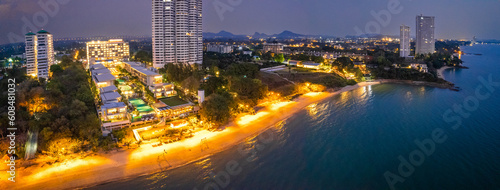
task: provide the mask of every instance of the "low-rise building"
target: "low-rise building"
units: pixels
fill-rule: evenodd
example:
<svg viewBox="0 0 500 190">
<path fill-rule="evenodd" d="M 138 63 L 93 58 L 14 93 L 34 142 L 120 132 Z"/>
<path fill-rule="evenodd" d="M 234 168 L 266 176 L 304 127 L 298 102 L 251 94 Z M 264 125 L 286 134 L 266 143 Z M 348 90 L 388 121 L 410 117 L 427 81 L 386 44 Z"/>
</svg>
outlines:
<svg viewBox="0 0 500 190">
<path fill-rule="evenodd" d="M 111 103 L 107 103 L 101 106 L 101 117 L 103 121 L 119 121 L 128 120 L 127 111 L 128 110 L 126 104 L 122 102 L 109 102 Z"/>
<path fill-rule="evenodd" d="M 288 65 L 295 66 L 297 66 L 302 63 L 301 61 L 291 60 L 289 60 L 288 63 Z"/>
<path fill-rule="evenodd" d="M 104 87 L 99 89 L 99 93 L 102 93 L 100 94 L 104 93 L 113 92 L 117 92 L 118 90 L 118 88 L 114 85 L 109 85 L 111 86 Z"/>
<path fill-rule="evenodd" d="M 160 117 L 171 118 L 185 117 L 194 112 L 194 104 L 190 102 L 185 101 L 177 97 L 167 97 L 169 98 L 164 98 L 160 99 L 160 101 L 154 104 L 153 107 Z"/>
<path fill-rule="evenodd" d="M 94 83 L 96 84 L 97 88 L 101 88 L 113 85 L 114 84 L 114 80 L 116 80 L 116 77 L 111 74 L 107 73 L 103 73 L 105 74 L 95 75 L 93 77 Z"/>
<path fill-rule="evenodd" d="M 174 89 L 174 85 L 170 83 L 158 83 L 160 84 L 156 84 L 149 86 L 149 90 L 154 94 L 156 98 L 167 97 L 173 96 L 177 95 L 177 93 Z"/>
<path fill-rule="evenodd" d="M 233 47 L 229 45 L 220 45 L 212 44 L 208 44 L 207 47 L 207 51 L 210 52 L 215 52 L 223 54 L 232 53 L 233 51 Z"/>
<path fill-rule="evenodd" d="M 253 52 L 251 51 L 243 51 L 244 56 L 245 55 L 248 55 L 252 56 Z"/>
<path fill-rule="evenodd" d="M 301 67 L 311 69 L 319 69 L 321 65 L 321 63 L 308 62 L 304 62 L 300 65 L 298 66 Z"/>
<path fill-rule="evenodd" d="M 162 75 L 153 71 L 152 70 L 142 66 L 142 64 L 137 62 L 123 62 L 123 68 L 133 75 L 134 76 L 138 77 L 139 81 L 140 81 L 146 85 L 149 86 L 154 84 L 158 84 L 163 82 L 163 78 Z"/>
<path fill-rule="evenodd" d="M 101 93 L 100 96 L 103 104 L 105 104 L 115 102 L 120 102 L 122 98 L 122 96 L 117 92 L 109 92 L 105 93 Z"/>
<path fill-rule="evenodd" d="M 163 83 L 163 77 L 162 75 L 142 66 L 142 64 L 141 63 L 133 62 L 124 62 L 123 64 L 123 68 L 129 72 L 134 76 L 137 76 L 141 82 L 147 86 L 149 90 L 155 94 L 155 97 L 159 98 L 163 96 L 167 97 L 176 95 L 176 91 L 174 89 L 174 85 L 170 83 Z"/>
<path fill-rule="evenodd" d="M 411 65 L 410 63 L 410 68 L 413 69 L 418 70 L 420 72 L 426 73 L 428 72 L 428 68 L 427 64 L 422 64 L 412 63 Z"/>
<path fill-rule="evenodd" d="M 284 45 L 280 43 L 265 43 L 263 46 L 263 52 L 265 53 L 269 52 L 276 53 L 282 53 L 284 48 Z"/>
</svg>

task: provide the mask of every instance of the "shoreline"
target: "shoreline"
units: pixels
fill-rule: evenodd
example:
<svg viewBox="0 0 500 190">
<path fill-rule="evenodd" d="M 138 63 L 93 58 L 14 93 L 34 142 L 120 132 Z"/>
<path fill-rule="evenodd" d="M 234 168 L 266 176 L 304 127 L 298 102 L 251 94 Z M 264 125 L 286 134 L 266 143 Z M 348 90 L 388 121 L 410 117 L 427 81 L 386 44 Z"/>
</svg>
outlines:
<svg viewBox="0 0 500 190">
<path fill-rule="evenodd" d="M 267 108 L 258 112 L 252 116 L 256 121 L 243 125 L 239 125 L 236 119 L 227 125 L 224 131 L 217 132 L 213 132 L 207 136 L 197 135 L 191 139 L 187 139 L 179 143 L 168 144 L 161 148 L 152 148 L 150 144 L 146 144 L 136 149 L 116 151 L 102 155 L 89 157 L 82 159 L 83 164 L 76 167 L 72 167 L 72 163 L 58 163 L 48 167 L 47 169 L 39 167 L 20 172 L 19 177 L 20 183 L 16 183 L 15 189 L 67 189 L 95 187 L 106 183 L 123 180 L 173 169 L 207 158 L 215 154 L 233 147 L 250 138 L 258 135 L 268 130 L 273 127 L 278 123 L 289 118 L 309 105 L 314 103 L 318 103 L 341 93 L 351 91 L 363 87 L 373 85 L 382 84 L 381 80 L 372 82 L 365 82 L 350 86 L 344 87 L 334 92 L 329 92 L 315 93 L 308 95 L 303 95 L 276 110 L 271 110 Z M 206 151 L 200 151 L 204 144 L 200 143 L 200 137 L 206 138 L 206 146 L 211 145 Z M 166 163 L 160 160 L 160 156 L 167 149 L 168 154 L 164 156 Z M 53 171 L 52 173 L 44 171 L 45 170 Z M 268 113 L 266 116 L 261 113 Z M 167 161 L 171 166 L 166 165 Z M 18 187 L 17 184 L 24 184 Z M 37 181 L 34 183 L 29 183 L 33 181 Z"/>
<path fill-rule="evenodd" d="M 445 80 L 446 80 L 444 77 L 443 72 L 448 69 L 454 68 L 455 67 L 448 66 L 445 66 L 441 67 L 441 68 L 437 70 L 437 77 L 442 79 Z"/>
</svg>

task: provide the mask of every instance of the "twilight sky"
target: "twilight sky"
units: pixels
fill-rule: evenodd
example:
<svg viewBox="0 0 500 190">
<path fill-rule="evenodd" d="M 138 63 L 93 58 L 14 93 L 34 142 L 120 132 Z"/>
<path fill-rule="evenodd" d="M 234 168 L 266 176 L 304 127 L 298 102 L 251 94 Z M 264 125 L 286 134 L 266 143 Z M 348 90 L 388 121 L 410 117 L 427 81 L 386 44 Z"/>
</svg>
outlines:
<svg viewBox="0 0 500 190">
<path fill-rule="evenodd" d="M 422 14 L 436 17 L 436 38 L 471 39 L 474 35 L 481 39 L 500 39 L 500 0 L 204 0 L 203 12 L 205 32 L 217 32 L 224 30 L 237 34 L 252 34 L 257 31 L 269 34 L 279 33 L 285 30 L 303 34 L 317 34 L 341 36 L 376 32 L 378 26 L 381 34 L 398 35 L 400 24 L 410 25 L 414 36 L 415 18 L 417 14 Z M 151 0 L 0 0 L 0 45 L 18 40 L 24 35 L 25 28 L 35 25 L 35 29 L 42 27 L 54 34 L 55 38 L 101 36 L 136 35 L 151 35 Z M 381 21 L 372 16 L 371 11 L 375 13 L 390 13 L 390 20 L 383 16 Z M 39 2 L 43 3 L 58 2 L 55 10 L 53 5 L 40 7 Z M 399 4 L 396 8 L 388 8 L 388 2 Z"/>
</svg>

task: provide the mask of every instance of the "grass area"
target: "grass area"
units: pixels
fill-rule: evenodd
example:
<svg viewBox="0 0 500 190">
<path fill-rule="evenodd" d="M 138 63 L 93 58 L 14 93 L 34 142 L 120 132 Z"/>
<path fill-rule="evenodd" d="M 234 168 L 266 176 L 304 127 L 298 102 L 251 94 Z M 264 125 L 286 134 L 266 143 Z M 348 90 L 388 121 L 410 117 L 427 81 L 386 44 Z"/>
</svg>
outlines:
<svg viewBox="0 0 500 190">
<path fill-rule="evenodd" d="M 159 100 L 161 101 L 167 105 L 172 107 L 185 104 L 189 103 L 177 97 L 170 97 L 166 98 L 163 98 Z"/>
<path fill-rule="evenodd" d="M 267 73 L 265 72 L 261 72 L 259 78 L 263 83 L 267 85 L 269 90 L 275 92 L 279 93 L 285 96 L 287 96 L 293 94 L 294 88 L 294 84 L 293 84 L 274 74 Z"/>
</svg>

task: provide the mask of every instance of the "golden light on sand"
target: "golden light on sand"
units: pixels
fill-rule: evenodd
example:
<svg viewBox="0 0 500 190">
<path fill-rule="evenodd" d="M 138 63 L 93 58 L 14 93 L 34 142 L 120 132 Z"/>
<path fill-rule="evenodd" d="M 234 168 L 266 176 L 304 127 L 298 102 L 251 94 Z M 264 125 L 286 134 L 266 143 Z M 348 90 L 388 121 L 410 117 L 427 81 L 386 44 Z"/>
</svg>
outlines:
<svg viewBox="0 0 500 190">
<path fill-rule="evenodd" d="M 254 115 L 246 115 L 239 118 L 236 123 L 241 126 L 242 125 L 246 125 L 258 120 L 259 119 L 270 114 L 270 112 L 262 111 Z"/>
<path fill-rule="evenodd" d="M 161 145 L 162 146 L 153 147 L 152 144 L 147 144 L 143 145 L 132 153 L 130 155 L 130 159 L 139 159 L 153 155 L 161 155 L 165 152 L 169 152 L 170 150 L 182 148 L 182 149 L 186 149 L 192 148 L 203 143 L 202 140 L 208 140 L 214 137 L 223 133 L 229 133 L 231 130 L 227 127 L 224 131 L 210 132 L 205 130 L 194 133 L 192 138 L 184 139 L 184 140 L 173 143 Z"/>
<path fill-rule="evenodd" d="M 29 176 L 30 178 L 35 180 L 48 177 L 52 175 L 70 170 L 78 168 L 82 168 L 82 169 L 91 167 L 94 165 L 101 165 L 108 164 L 110 161 L 105 158 L 100 157 L 102 158 L 89 158 L 77 160 L 74 160 L 62 163 L 51 165 L 53 166 L 48 166 L 48 168 L 41 171 L 36 171 L 33 175 Z"/>
<path fill-rule="evenodd" d="M 276 111 L 282 108 L 292 104 L 296 102 L 289 101 L 287 102 L 281 102 L 275 103 L 269 106 L 269 109 L 273 111 Z"/>
<path fill-rule="evenodd" d="M 324 93 L 320 92 L 310 92 L 305 94 L 304 95 L 304 96 L 309 97 L 315 97 Z"/>
</svg>

